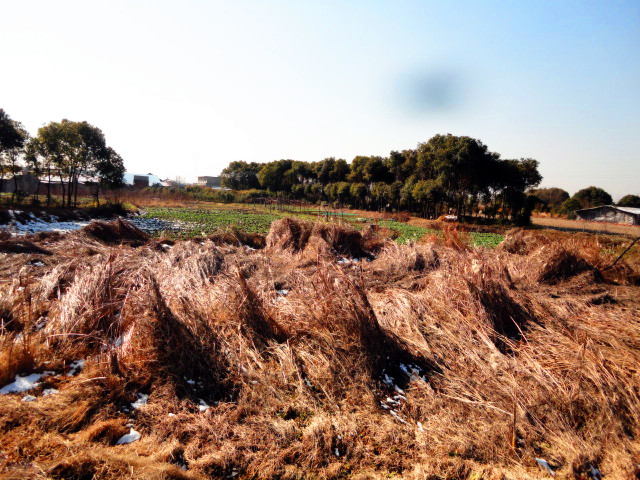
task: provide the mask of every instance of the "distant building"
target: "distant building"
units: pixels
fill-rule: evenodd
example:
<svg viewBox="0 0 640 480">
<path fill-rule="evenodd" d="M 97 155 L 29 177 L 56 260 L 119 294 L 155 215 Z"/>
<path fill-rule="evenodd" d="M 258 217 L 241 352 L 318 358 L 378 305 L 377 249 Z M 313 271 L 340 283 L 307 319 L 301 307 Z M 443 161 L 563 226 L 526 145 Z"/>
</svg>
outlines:
<svg viewBox="0 0 640 480">
<path fill-rule="evenodd" d="M 583 220 L 604 222 L 625 224 L 636 225 L 640 225 L 640 208 L 622 207 L 610 205 L 577 210 L 576 215 L 578 219 Z"/>
<path fill-rule="evenodd" d="M 197 177 L 197 184 L 201 186 L 204 186 L 212 188 L 220 188 L 221 186 L 221 177 L 217 176 L 201 176 Z"/>
<path fill-rule="evenodd" d="M 151 173 L 145 174 L 137 174 L 126 172 L 123 176 L 123 180 L 126 185 L 131 185 L 142 188 L 143 187 L 153 186 L 161 184 L 161 180 L 158 176 Z"/>
</svg>

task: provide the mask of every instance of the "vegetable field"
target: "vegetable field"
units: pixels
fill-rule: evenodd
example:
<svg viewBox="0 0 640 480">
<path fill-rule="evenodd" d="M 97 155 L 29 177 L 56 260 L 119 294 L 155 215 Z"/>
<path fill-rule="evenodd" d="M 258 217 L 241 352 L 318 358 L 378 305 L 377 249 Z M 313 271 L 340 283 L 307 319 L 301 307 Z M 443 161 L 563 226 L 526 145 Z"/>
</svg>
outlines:
<svg viewBox="0 0 640 480">
<path fill-rule="evenodd" d="M 151 220 L 163 220 L 168 226 L 170 221 L 180 228 L 153 228 L 147 229 L 152 235 L 185 238 L 210 234 L 218 230 L 235 229 L 250 233 L 266 234 L 273 221 L 287 216 L 301 219 L 314 221 L 325 218 L 329 218 L 346 223 L 359 230 L 363 228 L 363 224 L 376 220 L 353 215 L 327 216 L 323 215 L 319 217 L 316 212 L 311 211 L 291 212 L 270 211 L 266 209 L 241 207 L 231 208 L 225 206 L 220 208 L 190 207 L 151 207 L 144 211 L 140 218 Z M 392 220 L 380 220 L 378 224 L 393 231 L 396 242 L 402 244 L 412 241 L 418 241 L 428 235 L 442 236 L 442 231 Z M 492 248 L 498 245 L 504 237 L 500 234 L 471 232 L 467 237 L 470 245 Z"/>
</svg>

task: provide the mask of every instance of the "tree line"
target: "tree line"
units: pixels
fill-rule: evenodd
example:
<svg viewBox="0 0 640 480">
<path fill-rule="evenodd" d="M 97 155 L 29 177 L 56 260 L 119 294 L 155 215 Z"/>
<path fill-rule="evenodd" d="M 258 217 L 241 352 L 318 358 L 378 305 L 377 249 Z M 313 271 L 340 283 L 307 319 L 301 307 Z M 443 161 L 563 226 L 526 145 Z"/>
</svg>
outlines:
<svg viewBox="0 0 640 480">
<path fill-rule="evenodd" d="M 37 181 L 36 197 L 42 183 L 46 183 L 47 190 L 46 201 L 49 206 L 52 201 L 51 187 L 53 182 L 59 183 L 61 187 L 63 205 L 69 207 L 77 205 L 78 187 L 81 178 L 91 178 L 97 203 L 102 188 L 118 188 L 123 185 L 124 165 L 122 158 L 115 150 L 107 145 L 105 137 L 101 130 L 85 121 L 79 122 L 64 119 L 59 122 L 51 122 L 38 129 L 37 136 L 30 136 L 21 123 L 10 118 L 4 110 L 0 108 L 0 180 L 12 177 L 14 185 L 11 202 L 19 194 L 18 177 L 23 170 L 31 173 Z"/>
<path fill-rule="evenodd" d="M 263 163 L 236 161 L 230 163 L 221 173 L 223 186 L 235 190 L 259 189 L 268 194 L 313 202 L 328 202 L 373 210 L 405 210 L 427 218 L 436 218 L 443 214 L 454 213 L 459 216 L 482 215 L 492 218 L 498 217 L 526 223 L 534 204 L 528 199 L 527 190 L 538 185 L 543 180 L 538 170 L 539 161 L 530 158 L 501 159 L 499 154 L 491 151 L 479 140 L 469 136 L 437 135 L 411 149 L 390 152 L 389 157 L 373 156 L 356 156 L 349 164 L 345 159 L 328 158 L 315 162 L 305 162 L 286 159 Z"/>
<path fill-rule="evenodd" d="M 591 186 L 578 191 L 571 197 L 567 191 L 560 188 L 552 188 L 532 189 L 527 193 L 535 198 L 536 210 L 543 212 L 548 212 L 554 214 L 567 214 L 570 218 L 574 216 L 576 210 L 614 204 L 612 196 L 602 188 Z M 629 194 L 622 197 L 615 205 L 622 207 L 629 207 L 640 208 L 640 196 Z"/>
</svg>

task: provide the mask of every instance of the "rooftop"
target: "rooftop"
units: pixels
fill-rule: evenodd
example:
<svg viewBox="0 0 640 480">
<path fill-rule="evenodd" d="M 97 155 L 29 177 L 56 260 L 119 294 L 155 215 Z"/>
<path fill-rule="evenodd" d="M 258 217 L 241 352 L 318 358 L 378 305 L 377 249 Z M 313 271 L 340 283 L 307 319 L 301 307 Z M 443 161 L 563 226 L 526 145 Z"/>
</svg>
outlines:
<svg viewBox="0 0 640 480">
<path fill-rule="evenodd" d="M 622 207 L 614 205 L 600 205 L 602 206 L 593 207 L 582 209 L 576 210 L 576 212 L 580 212 L 592 210 L 607 207 L 612 208 L 628 213 L 636 215 L 640 215 L 640 208 L 630 207 Z"/>
</svg>

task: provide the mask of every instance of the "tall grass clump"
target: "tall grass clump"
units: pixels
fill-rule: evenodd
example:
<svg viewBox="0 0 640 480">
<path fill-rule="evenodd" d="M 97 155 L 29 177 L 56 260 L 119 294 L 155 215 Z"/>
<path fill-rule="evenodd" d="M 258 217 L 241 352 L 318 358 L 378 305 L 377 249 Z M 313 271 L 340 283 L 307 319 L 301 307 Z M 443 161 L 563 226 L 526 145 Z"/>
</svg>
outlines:
<svg viewBox="0 0 640 480">
<path fill-rule="evenodd" d="M 4 324 L 0 334 L 0 389 L 19 375 L 42 374 L 31 390 L 0 395 L 1 475 L 17 478 L 302 478 L 358 478 L 535 479 L 553 475 L 559 478 L 634 478 L 637 472 L 640 426 L 640 307 L 635 267 L 623 259 L 616 268 L 605 269 L 614 256 L 597 237 L 559 237 L 543 232 L 513 231 L 498 249 L 472 248 L 453 227 L 440 241 L 398 245 L 369 231 L 362 233 L 342 225 L 303 222 L 286 218 L 274 222 L 261 250 L 222 234 L 185 241 L 160 242 L 139 236 L 124 220 L 57 237 L 25 240 L 52 253 L 11 252 L 2 270 L 0 309 Z M 140 437 L 132 443 L 117 444 L 135 431 Z"/>
</svg>

